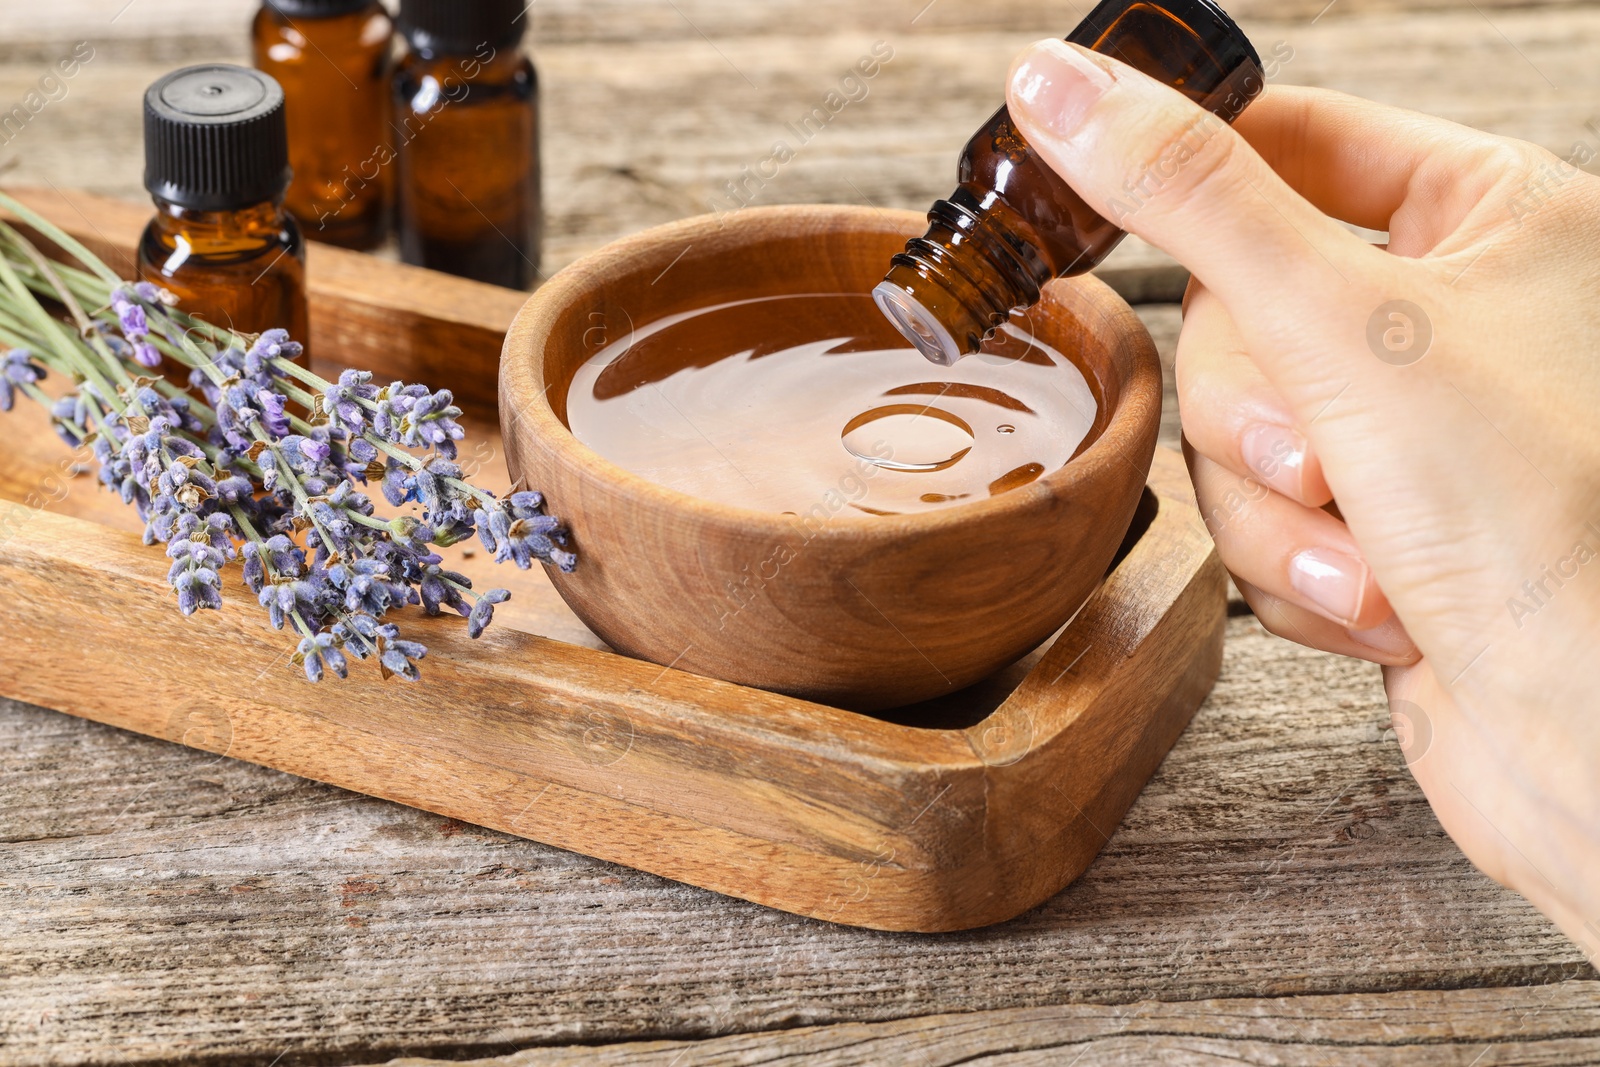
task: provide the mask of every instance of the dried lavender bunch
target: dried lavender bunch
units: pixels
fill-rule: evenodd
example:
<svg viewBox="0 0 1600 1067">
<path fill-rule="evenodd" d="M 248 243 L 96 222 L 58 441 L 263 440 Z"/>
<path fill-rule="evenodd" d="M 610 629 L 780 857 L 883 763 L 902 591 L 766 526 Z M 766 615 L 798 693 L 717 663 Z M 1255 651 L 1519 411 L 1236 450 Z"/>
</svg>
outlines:
<svg viewBox="0 0 1600 1067">
<path fill-rule="evenodd" d="M 522 490 L 501 498 L 465 481 L 455 459 L 463 432 L 450 391 L 397 382 L 380 387 L 368 372 L 346 370 L 332 383 L 293 362 L 302 349 L 279 329 L 254 337 L 215 327 L 181 311 L 169 294 L 148 283 L 127 284 L 74 239 L 2 193 L 0 205 L 60 246 L 79 266 L 50 262 L 15 228 L 0 222 L 0 409 L 8 412 L 19 394 L 48 408 L 56 431 L 72 447 L 91 446 L 102 484 L 138 510 L 148 544 L 166 544 L 170 584 L 183 614 L 222 606 L 224 568 L 234 561 L 272 626 L 300 636 L 293 660 L 311 681 L 347 674 L 349 657 L 376 659 L 383 676 L 415 680 L 427 648 L 404 638 L 387 614 L 409 604 L 435 615 L 447 607 L 466 617 L 469 636 L 478 638 L 509 591 L 475 592 L 468 578 L 445 567 L 436 549 L 478 536 L 497 561 L 527 569 L 535 559 L 570 571 L 576 563 L 560 521 L 546 513 L 542 495 Z M 169 359 L 189 368 L 187 391 L 147 373 Z M 74 384 L 64 395 L 50 396 L 39 385 L 51 373 Z M 384 518 L 365 489 L 375 485 L 391 508 L 416 507 Z M 39 297 L 61 303 L 71 324 L 51 316 Z"/>
</svg>

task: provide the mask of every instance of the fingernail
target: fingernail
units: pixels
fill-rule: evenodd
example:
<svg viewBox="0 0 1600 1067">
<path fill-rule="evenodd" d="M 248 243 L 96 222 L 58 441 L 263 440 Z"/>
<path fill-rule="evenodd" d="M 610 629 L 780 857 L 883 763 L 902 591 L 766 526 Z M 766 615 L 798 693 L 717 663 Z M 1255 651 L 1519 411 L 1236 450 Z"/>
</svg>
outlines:
<svg viewBox="0 0 1600 1067">
<path fill-rule="evenodd" d="M 1369 568 L 1362 559 L 1344 552 L 1328 548 L 1312 548 L 1301 551 L 1292 558 L 1288 567 L 1291 586 L 1309 601 L 1312 606 L 1334 621 L 1349 628 L 1359 615 L 1365 595 Z"/>
<path fill-rule="evenodd" d="M 1241 456 L 1253 476 L 1271 488 L 1299 501 L 1304 496 L 1304 474 L 1307 457 L 1307 442 L 1298 432 L 1285 426 L 1266 423 L 1256 423 L 1247 428 L 1241 439 Z"/>
<path fill-rule="evenodd" d="M 1070 137 L 1077 129 L 1093 103 L 1115 81 L 1107 69 L 1064 41 L 1050 40 L 1033 45 L 1014 69 L 1011 77 L 1010 96 L 1013 103 L 1022 105 L 1027 122 L 1063 138 Z"/>
<path fill-rule="evenodd" d="M 1398 616 L 1391 616 L 1388 620 L 1376 627 L 1364 630 L 1348 630 L 1351 639 L 1388 657 L 1401 660 L 1413 657 L 1419 652 Z"/>
</svg>

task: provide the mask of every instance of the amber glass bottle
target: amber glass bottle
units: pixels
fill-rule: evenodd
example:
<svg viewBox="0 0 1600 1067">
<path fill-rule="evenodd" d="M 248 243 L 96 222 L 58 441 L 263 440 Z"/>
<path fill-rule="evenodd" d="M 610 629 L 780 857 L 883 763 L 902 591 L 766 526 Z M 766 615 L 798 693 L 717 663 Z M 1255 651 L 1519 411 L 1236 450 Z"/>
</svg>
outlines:
<svg viewBox="0 0 1600 1067">
<path fill-rule="evenodd" d="M 538 275 L 542 231 L 537 80 L 533 65 L 520 46 L 525 25 L 524 0 L 402 0 L 398 22 L 408 47 L 392 78 L 399 165 L 398 216 L 402 255 L 406 262 L 512 288 L 527 289 Z"/>
<path fill-rule="evenodd" d="M 1101 261 L 1125 234 L 1091 208 L 1035 154 L 1013 125 L 1004 105 L 969 141 L 959 161 L 959 188 L 946 200 L 937 201 L 929 212 L 930 230 L 893 258 L 890 272 L 873 293 L 879 306 L 908 340 L 933 362 L 949 364 L 979 349 L 983 337 L 1016 310 L 1037 302 L 1041 285 L 1055 277 L 1085 272 Z M 1259 58 L 1245 35 L 1212 0 L 1103 0 L 1066 39 L 1111 56 L 1179 90 L 1230 124 L 1265 84 Z"/>
<path fill-rule="evenodd" d="M 137 255 L 138 276 L 175 293 L 182 308 L 214 324 L 253 334 L 280 327 L 309 347 L 304 251 L 300 229 L 283 207 L 283 196 L 290 179 L 283 92 L 273 79 L 259 71 L 233 66 L 196 66 L 168 74 L 150 87 L 145 98 L 145 183 L 158 209 L 142 236 Z"/>
<path fill-rule="evenodd" d="M 380 0 L 265 0 L 252 25 L 254 64 L 279 82 L 285 93 L 293 178 L 285 202 L 311 239 L 357 249 L 370 249 L 382 243 L 388 232 L 394 178 L 389 115 L 388 80 L 391 66 L 393 23 Z"/>
</svg>

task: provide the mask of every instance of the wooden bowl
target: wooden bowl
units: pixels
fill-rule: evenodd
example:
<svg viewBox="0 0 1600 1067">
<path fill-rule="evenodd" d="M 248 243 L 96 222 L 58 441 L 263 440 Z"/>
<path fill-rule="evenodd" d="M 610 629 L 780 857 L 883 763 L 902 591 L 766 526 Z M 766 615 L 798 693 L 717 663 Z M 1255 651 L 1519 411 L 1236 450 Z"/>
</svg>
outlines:
<svg viewBox="0 0 1600 1067">
<path fill-rule="evenodd" d="M 500 412 L 510 470 L 522 486 L 539 489 L 570 526 L 580 562 L 574 574 L 549 573 L 561 596 L 593 631 L 619 652 L 686 671 L 865 711 L 916 702 L 970 685 L 1035 648 L 1068 620 L 1104 576 L 1135 512 L 1156 445 L 1162 379 L 1154 345 L 1130 307 L 1100 281 L 1083 277 L 1053 282 L 1028 317 L 1035 335 L 1079 364 L 1099 405 L 1099 416 L 1075 459 L 1025 487 L 950 508 L 901 516 L 836 516 L 818 533 L 803 530 L 792 517 L 692 498 L 625 471 L 582 445 L 564 424 L 568 386 L 577 368 L 606 345 L 664 316 L 734 300 L 789 293 L 871 292 L 895 252 L 926 227 L 921 214 L 836 206 L 784 206 L 688 219 L 615 242 L 563 270 L 531 296 L 507 336 L 500 367 Z"/>
</svg>

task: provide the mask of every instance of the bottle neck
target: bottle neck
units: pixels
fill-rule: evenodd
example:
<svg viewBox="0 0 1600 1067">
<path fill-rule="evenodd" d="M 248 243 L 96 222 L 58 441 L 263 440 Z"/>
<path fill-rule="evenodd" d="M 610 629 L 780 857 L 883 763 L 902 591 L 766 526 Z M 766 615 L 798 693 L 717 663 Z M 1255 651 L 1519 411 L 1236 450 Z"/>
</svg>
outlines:
<svg viewBox="0 0 1600 1067">
<path fill-rule="evenodd" d="M 353 38 L 360 37 L 362 44 L 380 45 L 388 43 L 389 34 L 379 35 L 376 27 L 387 27 L 392 35 L 392 21 L 380 0 L 369 0 L 364 4 L 353 7 L 341 7 L 328 11 L 319 11 L 311 7 L 301 11 L 290 5 L 263 4 L 261 10 L 262 22 L 257 23 L 258 27 L 266 25 L 285 37 L 302 37 L 347 34 Z M 365 40 L 369 30 L 372 34 L 372 41 Z M 375 17 L 382 20 L 376 24 L 372 23 Z"/>
<path fill-rule="evenodd" d="M 981 200 L 964 185 L 948 199 L 935 202 L 929 213 L 930 228 L 923 237 L 911 240 L 891 261 L 891 269 L 874 294 L 882 310 L 923 355 L 937 363 L 949 365 L 978 348 L 988 333 L 1005 323 L 1013 309 L 1032 305 L 1039 299 L 1040 288 L 1056 274 L 1039 256 L 1028 225 L 997 197 Z"/>
<path fill-rule="evenodd" d="M 468 47 L 443 47 L 437 40 L 418 35 L 405 37 L 405 62 L 431 71 L 437 69 L 457 70 L 462 69 L 481 70 L 485 76 L 508 75 L 518 67 L 525 56 L 520 39 L 500 43 L 484 42 Z"/>
<path fill-rule="evenodd" d="M 375 11 L 384 10 L 382 0 L 355 0 L 349 3 L 330 4 L 304 3 L 297 0 L 263 0 L 261 10 L 285 20 L 301 21 L 307 19 L 316 20 L 369 14 Z"/>
<path fill-rule="evenodd" d="M 192 255 L 232 255 L 281 243 L 285 229 L 291 222 L 280 197 L 228 211 L 204 211 L 187 208 L 158 197 L 152 197 L 157 212 L 150 226 L 163 244 L 174 247 L 180 240 L 188 246 Z"/>
<path fill-rule="evenodd" d="M 532 64 L 517 42 L 499 47 L 485 43 L 463 53 L 426 50 L 410 46 L 400 60 L 394 84 L 412 111 L 428 111 L 444 100 L 455 104 L 482 102 L 506 91 L 515 91 L 536 84 Z"/>
</svg>

